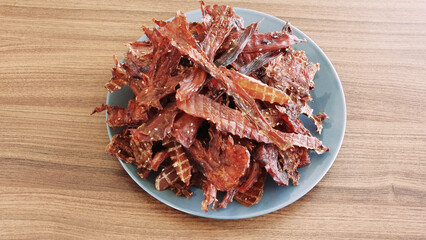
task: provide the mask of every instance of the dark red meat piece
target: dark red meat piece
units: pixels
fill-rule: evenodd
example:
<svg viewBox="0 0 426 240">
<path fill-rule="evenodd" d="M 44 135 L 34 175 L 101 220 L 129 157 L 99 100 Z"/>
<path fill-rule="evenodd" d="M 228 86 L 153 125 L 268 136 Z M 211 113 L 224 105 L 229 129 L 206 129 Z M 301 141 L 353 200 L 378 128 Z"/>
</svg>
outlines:
<svg viewBox="0 0 426 240">
<path fill-rule="evenodd" d="M 137 126 L 147 121 L 148 117 L 146 109 L 143 107 L 138 105 L 134 100 L 129 100 L 127 108 L 122 108 L 118 106 L 110 106 L 103 103 L 101 107 L 97 107 L 93 110 L 92 114 L 101 112 L 107 109 L 108 116 L 107 123 L 110 127 L 133 126 Z"/>
<path fill-rule="evenodd" d="M 278 160 L 278 150 L 274 145 L 268 144 L 260 144 L 256 150 L 254 156 L 254 158 L 258 161 L 262 163 L 266 170 L 272 177 L 275 182 L 279 185 L 288 185 L 289 178 L 285 172 L 283 172 Z"/>
</svg>

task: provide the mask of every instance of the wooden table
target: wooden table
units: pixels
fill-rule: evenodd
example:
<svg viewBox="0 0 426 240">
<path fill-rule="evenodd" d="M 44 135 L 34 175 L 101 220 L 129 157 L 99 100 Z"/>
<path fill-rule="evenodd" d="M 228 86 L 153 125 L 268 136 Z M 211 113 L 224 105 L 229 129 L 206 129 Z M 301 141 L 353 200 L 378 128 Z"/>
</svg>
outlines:
<svg viewBox="0 0 426 240">
<path fill-rule="evenodd" d="M 347 101 L 347 129 L 342 148 L 334 164 L 323 180 L 310 192 L 292 205 L 267 215 L 245 220 L 227 221 L 199 218 L 177 211 L 161 203 L 142 190 L 127 174 L 116 159 L 105 154 L 104 149 L 108 141 L 103 115 L 88 116 L 93 107 L 105 102 L 106 92 L 102 85 L 110 78 L 110 69 L 113 65 L 112 55 L 122 56 L 126 49 L 122 43 L 136 40 L 141 34 L 140 25 L 153 26 L 151 18 L 168 19 L 179 9 L 186 11 L 197 9 L 200 5 L 195 1 L 15 1 L 1 0 L 0 8 L 0 239 L 88 239 L 171 238 L 216 239 L 220 238 L 295 239 L 317 238 L 416 239 L 426 238 L 426 33 L 426 1 L 268 1 L 240 0 L 214 2 L 261 11 L 289 21 L 310 36 L 327 54 L 341 78 Z"/>
</svg>

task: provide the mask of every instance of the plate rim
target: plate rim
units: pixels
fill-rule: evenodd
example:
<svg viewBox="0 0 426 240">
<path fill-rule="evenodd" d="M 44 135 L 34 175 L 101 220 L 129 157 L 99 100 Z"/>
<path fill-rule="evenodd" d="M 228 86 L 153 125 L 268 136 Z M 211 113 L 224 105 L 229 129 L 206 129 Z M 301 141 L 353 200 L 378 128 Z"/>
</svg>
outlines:
<svg viewBox="0 0 426 240">
<path fill-rule="evenodd" d="M 343 100 L 342 104 L 343 106 L 343 127 L 341 131 L 343 132 L 338 142 L 338 146 L 330 162 L 325 168 L 326 170 L 321 173 L 316 181 L 311 182 L 308 186 L 304 188 L 299 196 L 290 201 L 275 205 L 275 206 L 255 212 L 249 212 L 245 214 L 241 214 L 236 216 L 221 216 L 209 215 L 202 211 L 194 211 L 190 209 L 183 208 L 177 205 L 173 202 L 158 195 L 156 191 L 152 191 L 141 182 L 141 180 L 146 181 L 148 180 L 142 179 L 137 175 L 136 176 L 128 169 L 129 165 L 120 159 L 117 158 L 120 163 L 126 172 L 138 186 L 139 186 L 146 192 L 157 200 L 170 207 L 185 213 L 200 217 L 215 219 L 230 220 L 243 219 L 261 216 L 278 210 L 284 208 L 289 205 L 300 199 L 312 190 L 324 177 L 328 172 L 335 161 L 340 151 L 346 131 L 347 114 L 346 99 L 341 81 L 332 63 L 323 51 L 309 36 L 293 25 L 291 27 L 304 35 L 307 41 L 312 44 L 315 49 L 319 50 L 320 56 L 330 64 L 332 75 L 338 80 L 339 90 Z M 266 17 L 278 22 L 283 23 L 283 27 L 286 23 L 286 21 L 272 15 L 255 10 L 246 8 L 232 7 L 237 11 L 246 12 Z M 185 12 L 185 16 L 201 12 L 201 9 Z M 112 137 L 111 129 L 106 122 L 109 140 L 111 141 Z M 111 94 L 109 91 L 106 98 L 106 103 L 110 102 Z M 106 119 L 108 118 L 108 114 L 106 114 Z M 222 209 L 221 211 L 226 211 L 226 209 Z M 172 20 L 171 18 L 166 21 Z"/>
</svg>

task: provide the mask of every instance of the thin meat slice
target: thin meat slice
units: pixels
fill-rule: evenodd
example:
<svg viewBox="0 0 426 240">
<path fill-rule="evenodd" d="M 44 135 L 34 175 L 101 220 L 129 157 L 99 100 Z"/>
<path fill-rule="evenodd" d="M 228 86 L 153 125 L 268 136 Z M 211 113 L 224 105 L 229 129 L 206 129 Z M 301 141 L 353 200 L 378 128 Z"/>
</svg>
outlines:
<svg viewBox="0 0 426 240">
<path fill-rule="evenodd" d="M 301 113 L 305 114 L 305 115 L 313 121 L 316 127 L 316 131 L 320 134 L 321 134 L 323 128 L 322 121 L 329 117 L 326 115 L 328 114 L 322 113 L 315 115 L 313 114 L 313 110 L 309 105 L 305 103 L 305 104 L 301 109 Z"/>
<path fill-rule="evenodd" d="M 140 59 L 142 59 L 148 56 L 151 57 L 152 57 L 153 53 L 153 46 L 151 42 L 147 41 L 135 41 L 137 42 L 127 43 L 125 44 L 131 53 L 136 57 Z"/>
<path fill-rule="evenodd" d="M 186 184 L 181 181 L 176 181 L 170 186 L 170 190 L 174 191 L 175 192 L 177 196 L 182 196 L 182 195 L 186 197 L 186 198 L 190 198 L 193 194 L 193 193 Z"/>
<path fill-rule="evenodd" d="M 261 174 L 262 170 L 261 163 L 260 165 L 259 161 L 251 161 L 250 166 L 245 176 L 242 177 L 242 179 L 240 179 L 240 184 L 237 188 L 239 192 L 244 192 L 251 188 L 256 181 L 257 181 L 260 174 Z"/>
<path fill-rule="evenodd" d="M 204 201 L 203 199 L 201 208 L 203 211 L 208 212 L 209 207 L 211 204 L 216 205 L 218 201 L 216 197 L 217 193 L 217 190 L 214 184 L 206 180 L 204 180 L 202 186 L 203 193 L 204 197 Z"/>
<path fill-rule="evenodd" d="M 238 191 L 237 187 L 232 189 L 227 191 L 226 194 L 222 200 L 221 203 L 216 206 L 213 207 L 214 210 L 224 208 L 226 208 L 228 204 L 232 202 L 234 198 L 234 197 Z"/>
<path fill-rule="evenodd" d="M 289 179 L 289 178 L 285 172 L 283 172 L 279 164 L 278 159 L 278 150 L 274 145 L 268 144 L 260 144 L 256 150 L 254 156 L 254 158 L 258 161 L 262 163 L 266 170 L 272 177 L 275 182 L 279 185 L 288 185 Z"/>
<path fill-rule="evenodd" d="M 235 12 L 232 7 L 221 5 L 210 5 L 206 6 L 202 5 L 203 11 L 203 22 L 211 21 L 208 23 L 206 23 L 206 36 L 201 44 L 202 47 L 208 58 L 208 59 L 212 60 L 214 57 L 217 51 L 231 31 L 233 29 L 235 20 Z"/>
<path fill-rule="evenodd" d="M 245 53 L 263 53 L 273 51 L 280 49 L 287 48 L 291 46 L 303 42 L 307 41 L 304 39 L 300 39 L 290 32 L 286 31 L 279 32 L 255 33 L 251 36 L 242 52 Z M 233 32 L 235 33 L 231 33 L 226 42 L 224 42 L 222 48 L 226 49 L 230 48 L 232 44 L 230 39 L 235 39 L 238 33 Z"/>
<path fill-rule="evenodd" d="M 248 75 L 256 71 L 260 68 L 264 66 L 279 56 L 282 52 L 283 51 L 279 49 L 274 51 L 267 52 L 257 57 L 251 61 L 242 65 L 233 65 L 241 74 Z"/>
<path fill-rule="evenodd" d="M 226 192 L 226 194 L 220 204 L 214 207 L 214 209 L 226 208 L 228 204 L 232 202 L 234 198 L 235 195 L 239 192 L 243 193 L 252 188 L 254 184 L 258 181 L 259 175 L 262 174 L 262 170 L 261 166 L 258 161 L 252 161 L 248 170 L 245 176 L 243 176 L 240 180 L 240 184 L 238 187 L 231 189 Z"/>
<path fill-rule="evenodd" d="M 227 70 L 226 73 L 233 81 L 234 83 L 238 85 L 248 93 L 252 98 L 271 103 L 278 103 L 279 105 L 283 105 L 291 101 L 289 96 L 285 93 L 275 88 L 269 86 L 256 79 L 242 74 L 234 70 Z"/>
<path fill-rule="evenodd" d="M 135 141 L 133 136 L 131 134 L 130 145 L 133 151 L 135 158 L 135 163 L 137 167 L 139 170 L 139 175 L 143 178 L 147 178 L 149 173 L 151 170 L 151 166 L 153 151 L 152 152 L 153 143 L 151 142 L 137 142 Z"/>
<path fill-rule="evenodd" d="M 278 110 L 271 107 L 269 107 L 271 108 L 261 109 L 261 111 L 267 121 L 272 127 L 276 127 L 285 123 L 281 116 L 279 111 Z"/>
<path fill-rule="evenodd" d="M 152 170 L 157 171 L 159 167 L 166 159 L 170 157 L 170 155 L 167 150 L 163 150 L 156 153 L 152 159 L 151 164 L 151 166 Z"/>
<path fill-rule="evenodd" d="M 206 79 L 207 74 L 203 69 L 196 66 L 192 69 L 192 70 L 190 74 L 181 80 L 180 84 L 180 88 L 176 91 L 176 98 L 178 101 L 182 101 L 186 100 L 191 97 L 194 93 L 198 92 L 198 91 L 205 81 Z"/>
<path fill-rule="evenodd" d="M 290 142 L 295 146 L 302 147 L 313 150 L 318 154 L 322 154 L 329 151 L 329 148 L 323 145 L 321 141 L 315 137 L 308 135 L 292 133 L 287 133 L 279 132 L 279 135 L 284 139 Z"/>
<path fill-rule="evenodd" d="M 268 138 L 260 134 L 256 128 L 249 120 L 244 117 L 243 113 L 239 111 L 213 101 L 212 99 L 206 97 L 206 96 L 197 94 L 187 101 L 178 103 L 177 107 L 181 110 L 192 116 L 209 120 L 210 121 L 215 124 L 217 129 L 223 132 L 227 132 L 238 136 L 242 138 L 249 138 L 261 142 L 271 142 Z"/>
<path fill-rule="evenodd" d="M 124 63 L 120 63 L 114 55 L 114 60 L 116 67 L 112 69 L 112 77 L 105 87 L 108 91 L 113 92 L 120 89 L 125 85 L 130 83 L 135 84 L 136 81 L 139 86 L 145 84 L 145 80 L 143 75 L 147 73 L 151 62 L 151 56 L 147 55 L 144 55 L 133 47 L 136 47 L 139 43 L 137 42 L 126 45 L 129 47 L 129 51 L 124 59 Z M 134 91 L 135 95 L 138 93 Z"/>
<path fill-rule="evenodd" d="M 152 42 L 154 49 L 153 58 L 149 67 L 149 71 L 145 77 L 147 79 L 145 87 L 139 91 L 135 98 L 138 103 L 148 108 L 152 106 L 161 110 L 160 100 L 167 95 L 175 92 L 175 89 L 178 84 L 183 78 L 183 74 L 181 73 L 173 77 L 172 74 L 179 70 L 178 67 L 181 57 L 177 50 L 161 37 L 156 30 L 152 31 L 144 27 L 143 26 L 145 32 Z"/>
<path fill-rule="evenodd" d="M 206 119 L 215 124 L 217 129 L 223 132 L 227 132 L 242 138 L 247 138 L 266 143 L 275 143 L 268 136 L 264 136 L 253 124 L 244 117 L 243 113 L 239 111 L 220 104 L 202 95 L 197 94 L 187 101 L 178 103 L 177 107 L 188 114 L 197 117 Z M 323 145 L 318 139 L 312 136 L 293 133 L 285 133 L 278 130 L 274 132 L 283 140 L 292 144 L 293 145 L 315 150 L 319 154 L 329 151 L 328 148 Z"/>
<path fill-rule="evenodd" d="M 295 104 L 292 102 L 291 104 L 287 104 L 285 107 L 281 106 L 275 106 L 275 107 L 279 112 L 280 117 L 284 120 L 287 132 L 290 132 L 298 134 L 302 134 L 311 136 L 311 134 L 309 130 L 304 126 L 302 122 L 299 118 L 300 111 L 300 107 Z"/>
<path fill-rule="evenodd" d="M 288 91 L 295 95 L 300 96 L 301 99 L 306 101 L 311 100 L 309 90 L 315 87 L 313 80 L 317 71 L 319 70 L 319 64 L 315 64 L 308 61 L 304 51 L 289 50 L 286 54 L 280 56 L 269 63 L 265 69 L 266 76 L 268 77 L 268 85 L 273 86 L 283 91 Z"/>
<path fill-rule="evenodd" d="M 285 151 L 280 151 L 279 153 L 281 157 L 281 161 L 283 165 L 283 170 L 287 173 L 288 179 L 289 177 L 292 181 L 293 185 L 298 185 L 298 182 L 300 178 L 300 176 L 297 170 L 300 160 L 297 156 L 297 155 L 294 151 L 294 149 L 289 149 Z"/>
<path fill-rule="evenodd" d="M 155 188 L 159 191 L 165 190 L 179 180 L 179 176 L 178 176 L 176 171 L 174 167 L 170 165 L 166 167 L 165 167 L 160 174 L 156 177 L 155 184 Z"/>
<path fill-rule="evenodd" d="M 250 40 L 247 44 L 243 51 L 245 53 L 262 52 L 266 52 L 273 51 L 278 49 L 287 48 L 291 46 L 303 42 L 307 41 L 304 39 L 300 39 L 291 33 L 285 32 L 276 32 L 260 33 L 254 34 Z"/>
<path fill-rule="evenodd" d="M 244 175 L 246 170 L 249 166 L 250 160 L 250 154 L 246 148 L 240 145 L 235 144 L 231 136 L 224 136 L 214 130 L 211 134 L 211 138 L 208 149 L 205 149 L 199 141 L 194 142 L 190 149 L 191 153 L 194 155 L 195 159 L 200 165 L 202 167 L 204 176 L 220 191 L 227 191 L 239 185 L 239 179 Z"/>
<path fill-rule="evenodd" d="M 309 150 L 305 148 L 297 147 L 296 146 L 293 150 L 294 154 L 295 154 L 297 159 L 299 159 L 298 169 L 299 168 L 300 168 L 308 166 L 311 162 L 310 156 L 309 154 Z"/>
<path fill-rule="evenodd" d="M 321 134 L 323 128 L 322 123 L 328 116 L 324 113 L 320 113 L 316 115 L 313 114 L 313 109 L 305 102 L 299 99 L 283 106 L 276 106 L 276 109 L 279 111 L 282 118 L 287 124 L 291 132 L 300 133 L 311 135 L 308 129 L 305 128 L 299 117 L 300 114 L 304 114 L 313 121 L 316 126 L 316 129 L 319 134 Z"/>
<path fill-rule="evenodd" d="M 204 120 L 205 119 L 195 117 L 188 114 L 184 113 L 176 120 L 175 121 L 173 125 L 171 134 L 178 142 L 184 146 L 184 147 L 189 148 L 195 140 L 196 138 L 197 132 L 199 128 Z"/>
<path fill-rule="evenodd" d="M 179 111 L 176 107 L 176 104 L 173 103 L 161 111 L 147 122 L 141 125 L 136 129 L 131 130 L 132 135 L 137 142 L 149 142 L 163 140 L 171 131 L 173 124 L 175 116 L 177 115 Z"/>
<path fill-rule="evenodd" d="M 137 104 L 135 100 L 129 100 L 127 108 L 122 108 L 118 106 L 111 106 L 103 104 L 99 107 L 97 107 L 93 110 L 92 114 L 101 112 L 107 110 L 108 116 L 107 120 L 107 124 L 111 127 L 132 126 L 137 126 L 147 121 L 148 119 L 147 111 L 144 107 Z"/>
<path fill-rule="evenodd" d="M 200 45 L 209 60 L 213 60 L 216 52 L 232 29 L 233 27 L 233 20 L 235 13 L 231 7 L 214 5 L 205 6 L 202 4 L 205 8 L 203 12 L 203 22 L 208 22 L 204 39 Z M 206 77 L 206 72 L 199 67 L 196 66 L 188 77 L 184 78 L 180 84 L 180 89 L 177 90 L 176 97 L 179 101 L 183 101 L 189 99 L 194 93 L 198 91 L 205 81 Z"/>
<path fill-rule="evenodd" d="M 131 140 L 130 133 L 128 129 L 127 128 L 120 132 L 120 133 L 113 136 L 110 143 L 107 145 L 106 150 L 107 153 L 120 159 L 127 163 L 135 163 L 135 158 L 133 150 L 130 144 Z"/>
<path fill-rule="evenodd" d="M 149 85 L 159 86 L 163 85 L 167 81 L 171 74 L 178 65 L 181 57 L 177 50 L 173 47 L 160 35 L 156 29 L 152 31 L 148 30 L 147 28 L 143 27 L 145 32 L 151 32 L 147 36 L 151 41 L 154 47 L 153 58 L 151 64 L 149 68 L 148 75 L 150 79 Z"/>
<path fill-rule="evenodd" d="M 228 50 L 224 53 L 217 59 L 216 59 L 214 63 L 218 66 L 222 65 L 226 66 L 232 63 L 236 60 L 238 56 L 243 50 L 250 38 L 256 30 L 259 23 L 260 22 L 249 25 L 235 40 L 231 40 L 231 44 Z"/>
<path fill-rule="evenodd" d="M 235 194 L 234 199 L 242 204 L 247 207 L 259 203 L 263 195 L 263 190 L 266 178 L 266 171 L 263 169 L 261 169 L 261 172 L 258 177 L 255 183 L 247 190 L 243 192 L 240 192 L 240 191 Z"/>
<path fill-rule="evenodd" d="M 116 57 L 115 56 L 113 57 L 116 67 L 112 69 L 112 77 L 108 83 L 106 83 L 104 87 L 110 92 L 113 92 L 120 89 L 128 83 L 128 75 L 126 71 L 122 66 L 122 64 L 118 61 Z"/>
<path fill-rule="evenodd" d="M 128 75 L 128 79 L 134 78 L 135 79 L 142 79 L 143 75 L 147 73 L 149 68 L 149 66 L 151 63 L 151 58 L 146 56 L 139 56 L 134 55 L 132 51 L 128 51 L 126 56 L 124 60 L 123 67 Z"/>
<path fill-rule="evenodd" d="M 170 139 L 167 139 L 163 141 L 163 146 L 167 147 L 167 151 L 173 163 L 172 165 L 175 169 L 181 181 L 187 185 L 187 187 L 190 183 L 191 175 L 192 177 L 191 171 L 193 167 L 190 162 L 187 155 L 182 147 L 182 145 L 177 142 Z"/>
<path fill-rule="evenodd" d="M 160 110 L 163 108 L 160 102 L 160 100 L 170 94 L 174 93 L 176 87 L 183 78 L 183 75 L 176 75 L 178 76 L 170 77 L 167 81 L 163 86 L 159 86 L 151 85 L 142 88 L 136 96 L 135 99 L 138 104 L 145 107 L 146 108 L 152 107 L 156 108 Z"/>
</svg>

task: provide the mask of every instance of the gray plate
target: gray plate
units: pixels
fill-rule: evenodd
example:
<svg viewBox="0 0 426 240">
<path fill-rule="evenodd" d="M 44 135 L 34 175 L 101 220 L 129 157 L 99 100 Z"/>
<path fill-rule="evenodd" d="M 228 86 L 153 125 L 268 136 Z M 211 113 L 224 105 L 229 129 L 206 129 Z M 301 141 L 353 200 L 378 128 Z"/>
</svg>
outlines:
<svg viewBox="0 0 426 240">
<path fill-rule="evenodd" d="M 225 209 L 211 210 L 207 213 L 201 210 L 201 203 L 203 199 L 202 189 L 192 188 L 194 195 L 189 199 L 177 197 L 171 190 L 157 191 L 154 186 L 154 174 L 148 179 L 142 179 L 138 176 L 136 166 L 119 161 L 123 167 L 136 183 L 148 193 L 160 201 L 174 208 L 187 213 L 203 217 L 222 219 L 237 219 L 253 217 L 269 213 L 289 205 L 303 196 L 313 188 L 325 175 L 335 160 L 341 146 L 345 132 L 346 120 L 346 110 L 344 93 L 338 76 L 330 61 L 319 47 L 306 35 L 293 26 L 294 33 L 300 38 L 307 38 L 307 43 L 298 45 L 293 48 L 305 51 L 310 61 L 320 63 L 321 70 L 315 76 L 316 89 L 311 92 L 313 100 L 310 104 L 315 113 L 320 112 L 326 112 L 331 119 L 325 121 L 322 135 L 318 136 L 315 131 L 315 127 L 309 119 L 302 118 L 306 127 L 326 145 L 330 148 L 330 152 L 320 155 L 311 152 L 312 163 L 308 166 L 299 170 L 301 177 L 298 186 L 278 186 L 268 177 L 265 185 L 263 198 L 256 206 L 246 207 L 234 201 Z M 264 13 L 246 9 L 235 8 L 237 14 L 243 17 L 246 25 L 264 19 L 259 28 L 260 32 L 280 31 L 286 23 L 282 20 Z M 107 95 L 107 104 L 125 107 L 134 94 L 127 86 L 122 89 Z M 200 9 L 186 13 L 188 22 L 200 21 L 202 15 Z M 121 129 L 112 129 L 107 126 L 109 139 Z M 140 40 L 147 40 L 143 36 Z"/>
</svg>

